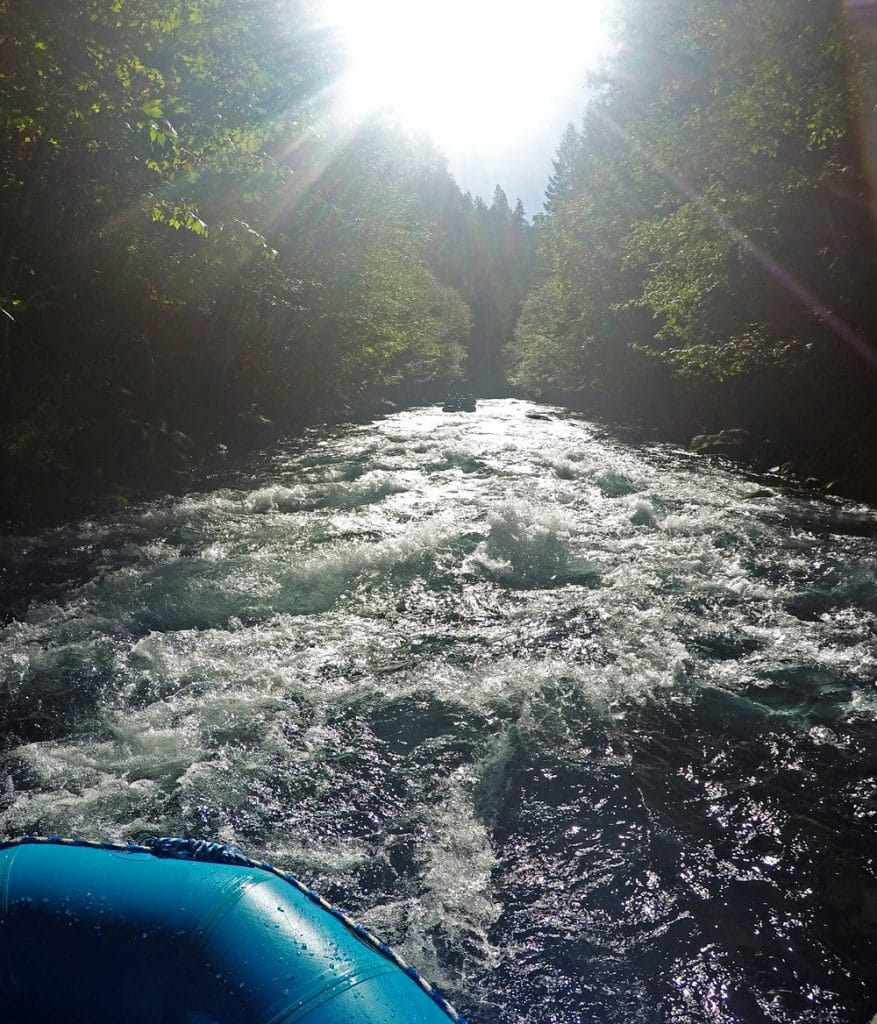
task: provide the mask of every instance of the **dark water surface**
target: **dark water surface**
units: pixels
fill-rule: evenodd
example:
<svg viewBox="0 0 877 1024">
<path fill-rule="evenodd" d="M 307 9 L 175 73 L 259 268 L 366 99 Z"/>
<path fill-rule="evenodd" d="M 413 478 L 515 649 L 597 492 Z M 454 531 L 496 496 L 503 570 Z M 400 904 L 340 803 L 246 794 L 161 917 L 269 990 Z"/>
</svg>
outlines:
<svg viewBox="0 0 877 1024">
<path fill-rule="evenodd" d="M 602 429 L 552 410 L 550 420 L 528 418 L 528 403 L 496 400 L 467 415 L 415 409 L 369 425 L 318 430 L 267 453 L 244 473 L 189 494 L 28 537 L 0 538 L 2 718 L 7 738 L 0 770 L 0 830 L 139 840 L 162 833 L 222 838 L 299 873 L 390 941 L 441 985 L 475 1024 L 757 1024 L 866 1024 L 877 1010 L 877 794 L 877 543 L 861 525 L 868 512 L 780 495 L 751 497 L 756 482 L 669 448 L 630 446 Z"/>
</svg>

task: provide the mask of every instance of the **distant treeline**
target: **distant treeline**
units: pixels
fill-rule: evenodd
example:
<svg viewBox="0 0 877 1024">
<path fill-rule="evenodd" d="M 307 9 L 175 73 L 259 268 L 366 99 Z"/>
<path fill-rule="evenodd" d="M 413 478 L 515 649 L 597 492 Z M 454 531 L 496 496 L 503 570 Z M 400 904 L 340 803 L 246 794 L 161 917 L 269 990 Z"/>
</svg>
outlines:
<svg viewBox="0 0 877 1024">
<path fill-rule="evenodd" d="M 343 70 L 337 42 L 321 24 L 319 3 L 298 0 L 0 0 L 0 495 L 9 503 L 73 491 L 80 495 L 116 491 L 185 471 L 193 454 L 211 444 L 248 444 L 274 429 L 368 408 L 381 397 L 439 397 L 452 388 L 496 389 L 502 382 L 501 351 L 511 334 L 533 267 L 531 232 L 520 205 L 512 209 L 499 188 L 490 207 L 460 192 L 436 151 L 379 119 L 349 125 L 336 110 L 335 87 Z"/>
<path fill-rule="evenodd" d="M 564 397 L 588 407 L 657 423 L 680 434 L 742 427 L 751 433 L 750 452 L 766 464 L 791 459 L 800 474 L 877 496 L 874 447 L 877 424 L 877 315 L 873 207 L 866 154 L 874 152 L 875 67 L 869 47 L 877 26 L 836 0 L 621 0 L 616 5 L 616 49 L 603 75 L 594 77 L 584 119 L 562 138 L 543 216 L 537 218 L 540 280 L 527 300 L 509 352 L 511 380 L 528 391 Z"/>
</svg>

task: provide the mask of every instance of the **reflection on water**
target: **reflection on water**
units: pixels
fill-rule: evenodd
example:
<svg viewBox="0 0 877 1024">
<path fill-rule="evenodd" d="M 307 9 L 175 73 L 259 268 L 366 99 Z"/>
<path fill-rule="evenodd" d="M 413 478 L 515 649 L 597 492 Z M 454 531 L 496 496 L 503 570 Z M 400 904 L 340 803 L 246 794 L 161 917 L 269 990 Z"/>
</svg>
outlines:
<svg viewBox="0 0 877 1024">
<path fill-rule="evenodd" d="M 6 624 L 0 631 L 1 711 L 7 736 L 0 789 L 2 829 L 138 839 L 157 834 L 194 834 L 229 840 L 302 874 L 373 927 L 447 989 L 475 1023 L 660 1024 L 864 1024 L 876 1010 L 877 882 L 874 872 L 877 555 L 867 513 L 760 491 L 740 474 L 665 447 L 633 447 L 595 426 L 553 411 L 549 420 L 527 418 L 527 403 L 497 400 L 468 415 L 418 409 L 368 425 L 318 430 L 193 493 L 39 535 L 1 540 Z"/>
</svg>

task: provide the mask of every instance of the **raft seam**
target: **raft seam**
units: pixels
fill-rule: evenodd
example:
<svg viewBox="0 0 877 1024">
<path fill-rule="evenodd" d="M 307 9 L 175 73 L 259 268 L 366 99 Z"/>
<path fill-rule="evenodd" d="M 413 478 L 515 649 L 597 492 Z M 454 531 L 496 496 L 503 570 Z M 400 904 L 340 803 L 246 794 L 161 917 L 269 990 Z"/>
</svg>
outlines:
<svg viewBox="0 0 877 1024">
<path fill-rule="evenodd" d="M 328 988 L 323 988 L 311 996 L 299 1001 L 295 1004 L 280 1011 L 268 1020 L 264 1024 L 294 1024 L 338 996 L 360 985 L 379 977 L 393 973 L 391 963 L 380 966 L 376 965 L 340 979 Z"/>
</svg>

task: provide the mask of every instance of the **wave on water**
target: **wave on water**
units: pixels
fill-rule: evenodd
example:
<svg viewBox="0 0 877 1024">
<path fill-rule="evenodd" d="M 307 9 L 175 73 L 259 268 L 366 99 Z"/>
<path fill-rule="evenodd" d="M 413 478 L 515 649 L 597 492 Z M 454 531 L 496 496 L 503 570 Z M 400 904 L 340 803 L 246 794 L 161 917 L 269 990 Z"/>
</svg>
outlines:
<svg viewBox="0 0 877 1024">
<path fill-rule="evenodd" d="M 487 574 L 504 585 L 523 588 L 553 587 L 574 583 L 587 586 L 598 586 L 599 575 L 593 566 L 576 555 L 574 548 L 575 527 L 568 517 L 556 511 L 546 511 L 528 502 L 508 505 L 488 514 L 488 536 L 481 548 L 473 557 L 474 562 Z"/>
<path fill-rule="evenodd" d="M 629 445 L 606 429 L 519 401 L 495 400 L 464 417 L 413 409 L 365 426 L 319 428 L 184 496 L 169 497 L 2 544 L 0 827 L 7 833 L 47 832 L 126 840 L 170 832 L 226 840 L 297 872 L 387 937 L 452 995 L 474 1024 L 582 1024 L 864 1024 L 875 1008 L 874 765 L 877 761 L 877 571 L 869 511 L 838 503 L 829 514 L 775 488 L 754 498 L 752 480 L 669 447 Z"/>
</svg>

